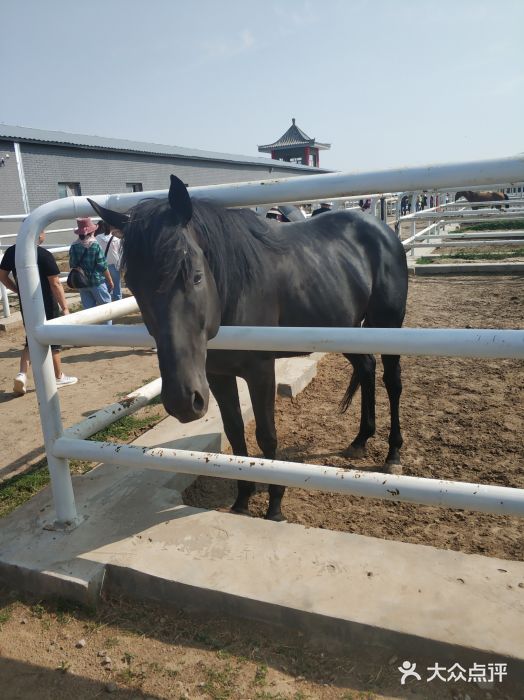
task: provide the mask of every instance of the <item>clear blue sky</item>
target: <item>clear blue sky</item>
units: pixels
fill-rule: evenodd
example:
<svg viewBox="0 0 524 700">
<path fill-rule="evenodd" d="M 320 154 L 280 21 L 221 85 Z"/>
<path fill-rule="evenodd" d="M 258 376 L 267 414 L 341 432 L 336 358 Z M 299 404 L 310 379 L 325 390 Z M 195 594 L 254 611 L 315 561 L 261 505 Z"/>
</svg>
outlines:
<svg viewBox="0 0 524 700">
<path fill-rule="evenodd" d="M 273 142 L 290 126 L 292 116 L 309 136 L 332 144 L 331 151 L 321 153 L 321 166 L 341 170 L 365 170 L 426 163 L 471 160 L 511 155 L 524 152 L 524 0 L 128 0 L 2 0 L 0 8 L 0 122 L 37 128 L 129 139 L 256 156 L 257 145 Z"/>
</svg>

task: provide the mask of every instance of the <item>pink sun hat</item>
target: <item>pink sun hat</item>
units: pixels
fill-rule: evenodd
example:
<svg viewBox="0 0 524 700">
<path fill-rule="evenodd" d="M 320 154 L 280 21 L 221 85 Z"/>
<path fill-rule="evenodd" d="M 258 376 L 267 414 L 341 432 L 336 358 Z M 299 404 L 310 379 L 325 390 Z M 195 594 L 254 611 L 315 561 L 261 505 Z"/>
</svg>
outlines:
<svg viewBox="0 0 524 700">
<path fill-rule="evenodd" d="M 74 233 L 78 235 L 87 235 L 97 230 L 97 227 L 89 217 L 85 218 L 79 218 L 76 220 L 78 228 L 74 229 Z"/>
</svg>

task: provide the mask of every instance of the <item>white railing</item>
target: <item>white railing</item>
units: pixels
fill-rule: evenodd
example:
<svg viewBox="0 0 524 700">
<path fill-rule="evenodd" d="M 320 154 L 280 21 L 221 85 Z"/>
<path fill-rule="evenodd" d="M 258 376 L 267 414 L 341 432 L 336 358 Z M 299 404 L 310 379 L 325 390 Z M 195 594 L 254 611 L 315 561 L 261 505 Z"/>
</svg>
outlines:
<svg viewBox="0 0 524 700">
<path fill-rule="evenodd" d="M 402 500 L 524 516 L 524 491 L 504 487 L 484 486 L 401 476 L 345 471 L 318 465 L 298 465 L 260 459 L 247 461 L 252 468 L 247 474 L 245 459 L 187 452 L 125 447 L 73 438 L 64 434 L 49 344 L 55 342 L 89 345 L 105 344 L 139 346 L 153 346 L 153 341 L 143 327 L 113 326 L 85 327 L 90 323 L 124 315 L 134 305 L 134 300 L 123 300 L 51 321 L 45 319 L 37 266 L 35 242 L 39 232 L 53 221 L 91 215 L 91 208 L 85 197 L 73 197 L 45 204 L 34 211 L 22 225 L 17 244 L 16 262 L 50 475 L 57 521 L 60 526 L 78 521 L 67 458 L 75 456 L 97 461 L 116 461 L 128 467 L 150 466 L 188 472 L 316 488 Z M 312 350 L 316 349 L 360 353 L 464 355 L 478 357 L 524 357 L 524 330 L 416 329 L 393 329 L 245 328 L 222 328 L 209 347 L 219 348 Z M 464 182 L 481 185 L 496 182 L 521 182 L 524 178 L 524 156 L 498 160 L 433 166 L 355 174 L 331 174 L 207 187 L 190 188 L 191 196 L 210 198 L 229 206 L 252 205 L 351 196 L 369 192 L 461 187 Z M 144 192 L 93 197 L 100 205 L 123 212 L 144 197 Z M 148 192 L 148 197 L 166 199 L 168 190 Z"/>
<path fill-rule="evenodd" d="M 494 202 L 474 202 L 470 203 L 464 200 L 442 204 L 402 216 L 397 219 L 397 227 L 400 232 L 400 223 L 411 223 L 411 236 L 403 241 L 404 248 L 414 254 L 415 248 L 430 247 L 452 247 L 457 246 L 474 247 L 475 243 L 466 242 L 468 238 L 473 239 L 477 238 L 479 232 L 461 233 L 462 244 L 456 239 L 452 240 L 450 234 L 446 232 L 446 227 L 451 224 L 484 223 L 524 218 L 524 199 L 513 199 Z M 495 246 L 501 245 L 516 244 L 518 240 L 500 241 L 501 233 L 493 231 L 491 235 L 483 235 L 482 245 Z M 416 233 L 416 225 L 418 221 L 434 222 Z M 513 232 L 508 230 L 502 235 L 520 237 L 518 231 Z M 472 210 L 472 206 L 480 208 L 476 211 Z M 501 205 L 501 210 L 493 208 Z M 445 241 L 441 246 L 440 241 Z M 477 240 L 476 245 L 481 245 Z"/>
</svg>

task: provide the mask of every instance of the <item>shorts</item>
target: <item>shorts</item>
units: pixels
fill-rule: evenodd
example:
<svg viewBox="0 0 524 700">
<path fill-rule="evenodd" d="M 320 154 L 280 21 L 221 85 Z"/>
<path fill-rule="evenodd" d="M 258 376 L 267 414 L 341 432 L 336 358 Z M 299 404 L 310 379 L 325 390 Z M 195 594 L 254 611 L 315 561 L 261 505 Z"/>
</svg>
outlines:
<svg viewBox="0 0 524 700">
<path fill-rule="evenodd" d="M 52 352 L 59 352 L 62 348 L 62 346 L 60 345 L 51 345 L 51 348 Z M 28 347 L 28 341 L 26 336 L 25 341 L 25 346 L 23 347 Z"/>
<path fill-rule="evenodd" d="M 60 316 L 60 311 L 58 305 L 54 303 L 48 304 L 44 303 L 45 314 L 47 320 L 51 320 Z M 58 352 L 62 349 L 62 345 L 51 345 L 52 352 Z M 22 321 L 24 322 L 24 318 L 22 306 L 20 301 L 20 309 L 22 317 Z M 26 335 L 24 348 L 28 346 L 27 336 Z"/>
</svg>

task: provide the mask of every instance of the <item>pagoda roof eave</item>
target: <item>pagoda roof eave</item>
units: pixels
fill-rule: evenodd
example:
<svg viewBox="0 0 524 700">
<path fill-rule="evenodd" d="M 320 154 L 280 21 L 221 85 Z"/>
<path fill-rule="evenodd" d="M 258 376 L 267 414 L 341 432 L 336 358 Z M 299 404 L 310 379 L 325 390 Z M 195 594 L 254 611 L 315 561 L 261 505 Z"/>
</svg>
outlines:
<svg viewBox="0 0 524 700">
<path fill-rule="evenodd" d="M 271 144 L 257 146 L 259 152 L 283 151 L 306 146 L 318 148 L 320 150 L 327 150 L 331 148 L 331 144 L 317 142 L 313 140 L 308 141 L 303 141 L 294 143 L 280 144 L 278 141 Z"/>
</svg>

